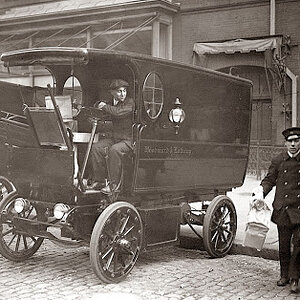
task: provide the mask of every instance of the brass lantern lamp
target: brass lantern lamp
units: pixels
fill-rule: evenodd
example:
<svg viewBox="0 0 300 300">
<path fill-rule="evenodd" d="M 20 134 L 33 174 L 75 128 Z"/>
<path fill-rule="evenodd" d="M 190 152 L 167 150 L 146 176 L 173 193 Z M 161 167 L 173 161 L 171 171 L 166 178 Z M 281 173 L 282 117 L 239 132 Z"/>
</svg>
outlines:
<svg viewBox="0 0 300 300">
<path fill-rule="evenodd" d="M 185 117 L 185 113 L 183 109 L 181 107 L 181 103 L 179 98 L 177 98 L 175 99 L 174 108 L 170 110 L 169 115 L 169 120 L 174 124 L 175 130 L 175 134 L 178 134 L 179 129 L 179 125 L 184 121 Z"/>
</svg>

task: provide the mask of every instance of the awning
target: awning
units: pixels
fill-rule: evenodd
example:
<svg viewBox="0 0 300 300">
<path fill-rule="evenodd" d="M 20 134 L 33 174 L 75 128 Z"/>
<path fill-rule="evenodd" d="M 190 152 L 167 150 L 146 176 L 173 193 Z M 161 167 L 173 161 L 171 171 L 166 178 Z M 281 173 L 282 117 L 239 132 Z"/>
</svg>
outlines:
<svg viewBox="0 0 300 300">
<path fill-rule="evenodd" d="M 196 43 L 194 44 L 193 51 L 199 55 L 208 54 L 217 54 L 221 53 L 232 54 L 236 52 L 247 53 L 251 51 L 262 52 L 269 50 L 278 49 L 279 51 L 282 41 L 282 37 L 267 37 L 269 38 L 255 39 L 239 39 L 221 42 Z"/>
</svg>

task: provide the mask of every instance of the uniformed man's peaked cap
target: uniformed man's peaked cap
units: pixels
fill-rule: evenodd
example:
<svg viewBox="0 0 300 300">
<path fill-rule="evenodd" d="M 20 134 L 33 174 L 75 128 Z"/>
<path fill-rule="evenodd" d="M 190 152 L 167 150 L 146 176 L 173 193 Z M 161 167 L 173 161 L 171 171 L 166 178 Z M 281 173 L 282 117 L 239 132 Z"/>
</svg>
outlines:
<svg viewBox="0 0 300 300">
<path fill-rule="evenodd" d="M 293 127 L 285 129 L 282 133 L 286 140 L 290 140 L 300 138 L 300 127 Z"/>
<path fill-rule="evenodd" d="M 113 90 L 117 89 L 121 87 L 127 87 L 129 86 L 128 82 L 124 81 L 126 80 L 119 79 L 116 79 L 112 80 L 112 81 L 110 85 L 110 89 Z"/>
</svg>

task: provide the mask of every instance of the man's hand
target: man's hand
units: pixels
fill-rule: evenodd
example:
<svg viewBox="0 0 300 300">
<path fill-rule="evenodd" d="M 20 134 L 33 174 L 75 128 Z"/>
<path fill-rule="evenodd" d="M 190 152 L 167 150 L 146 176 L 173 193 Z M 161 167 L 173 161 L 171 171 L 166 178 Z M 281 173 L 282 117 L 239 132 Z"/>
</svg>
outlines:
<svg viewBox="0 0 300 300">
<path fill-rule="evenodd" d="M 106 103 L 102 101 L 98 103 L 97 108 L 102 109 L 106 104 Z"/>
<path fill-rule="evenodd" d="M 263 192 L 263 188 L 261 185 L 259 186 L 254 189 L 253 188 L 252 195 L 253 193 L 252 198 L 254 198 L 256 200 L 263 200 L 264 198 Z"/>
</svg>

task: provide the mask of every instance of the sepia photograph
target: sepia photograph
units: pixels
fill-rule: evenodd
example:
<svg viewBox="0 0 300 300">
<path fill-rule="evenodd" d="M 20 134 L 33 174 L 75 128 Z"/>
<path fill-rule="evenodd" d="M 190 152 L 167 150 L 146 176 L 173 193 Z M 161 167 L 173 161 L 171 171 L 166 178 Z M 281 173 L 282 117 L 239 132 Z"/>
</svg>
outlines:
<svg viewBox="0 0 300 300">
<path fill-rule="evenodd" d="M 300 299 L 300 106 L 299 100 L 300 50 L 300 0 L 0 0 L 0 300 L 246 300 L 267 299 L 290 300 Z"/>
</svg>

